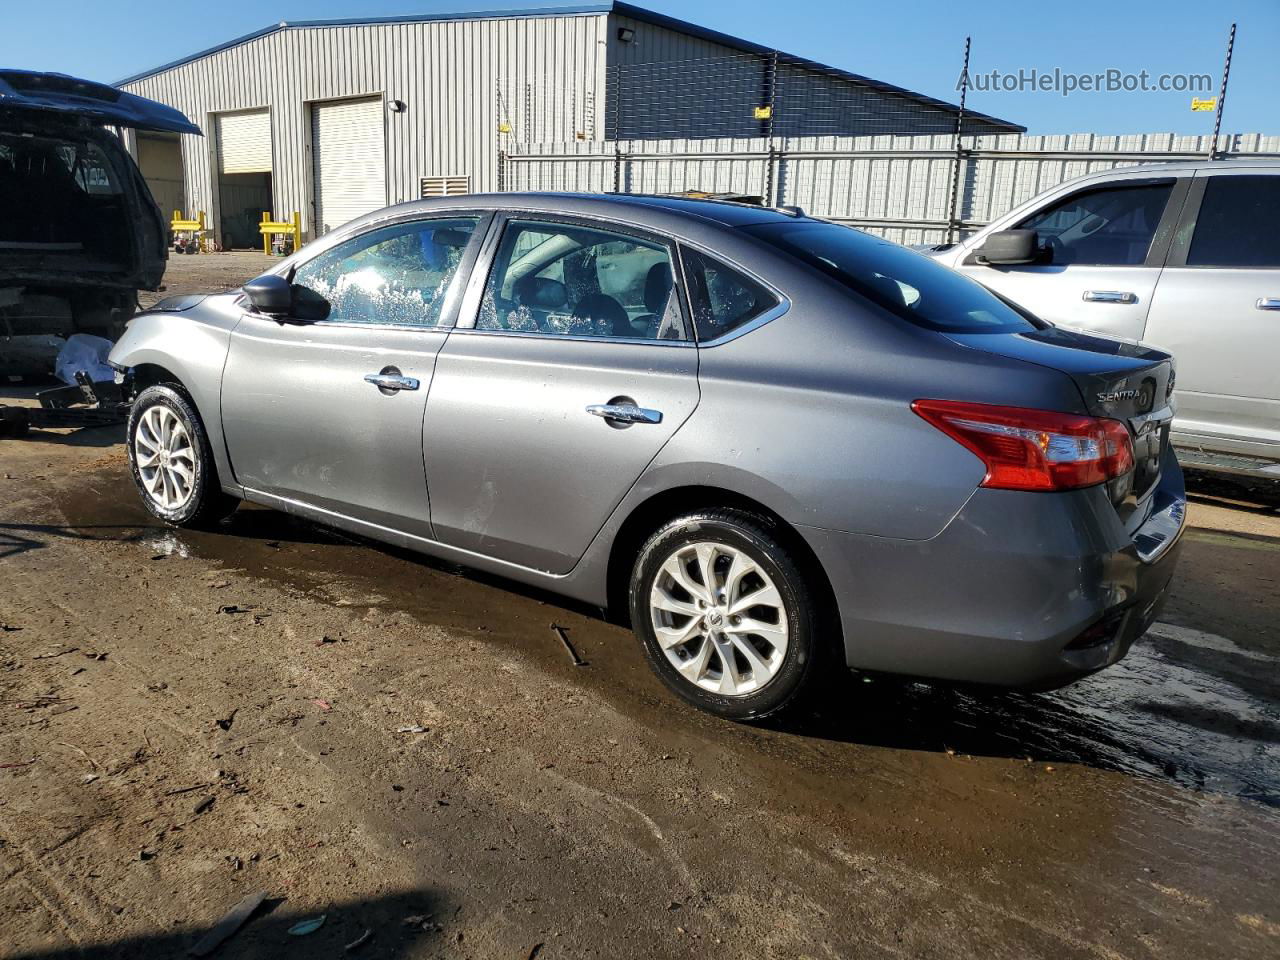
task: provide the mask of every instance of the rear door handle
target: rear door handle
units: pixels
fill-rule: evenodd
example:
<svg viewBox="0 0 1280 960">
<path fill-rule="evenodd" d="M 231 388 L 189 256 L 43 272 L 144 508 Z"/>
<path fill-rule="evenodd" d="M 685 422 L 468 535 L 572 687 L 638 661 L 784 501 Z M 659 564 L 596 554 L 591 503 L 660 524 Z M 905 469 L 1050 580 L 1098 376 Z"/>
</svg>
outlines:
<svg viewBox="0 0 1280 960">
<path fill-rule="evenodd" d="M 418 390 L 420 386 L 419 380 L 396 373 L 389 373 L 383 372 L 375 374 L 366 374 L 363 379 L 384 391 Z"/>
<path fill-rule="evenodd" d="M 1257 300 L 1255 305 L 1258 310 L 1276 310 L 1280 311 L 1280 297 L 1262 297 Z"/>
<path fill-rule="evenodd" d="M 1082 300 L 1092 302 L 1130 304 L 1137 302 L 1137 297 L 1133 292 L 1117 291 L 1100 291 L 1086 290 L 1083 294 Z"/>
<path fill-rule="evenodd" d="M 629 404 L 594 404 L 586 407 L 586 412 L 612 422 L 630 424 L 658 424 L 662 422 L 663 415 L 661 411 L 636 406 Z"/>
</svg>

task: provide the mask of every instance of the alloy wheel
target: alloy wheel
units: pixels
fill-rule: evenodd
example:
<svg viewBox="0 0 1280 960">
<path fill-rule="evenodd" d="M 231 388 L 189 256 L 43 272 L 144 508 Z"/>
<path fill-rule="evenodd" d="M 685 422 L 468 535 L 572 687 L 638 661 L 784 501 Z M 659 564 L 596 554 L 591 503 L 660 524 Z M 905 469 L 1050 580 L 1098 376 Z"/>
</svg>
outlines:
<svg viewBox="0 0 1280 960">
<path fill-rule="evenodd" d="M 138 421 L 133 440 L 133 450 L 138 471 L 145 493 L 165 511 L 178 510 L 190 500 L 195 487 L 196 455 L 189 431 L 180 417 L 166 405 L 158 403 L 146 409 Z"/>
<path fill-rule="evenodd" d="M 782 596 L 765 568 L 743 550 L 721 543 L 707 541 L 681 545 L 659 567 L 650 594 L 650 614 L 657 641 L 672 666 L 688 681 L 705 690 L 730 698 L 756 693 L 775 677 L 785 658 L 788 645 L 788 616 Z"/>
</svg>

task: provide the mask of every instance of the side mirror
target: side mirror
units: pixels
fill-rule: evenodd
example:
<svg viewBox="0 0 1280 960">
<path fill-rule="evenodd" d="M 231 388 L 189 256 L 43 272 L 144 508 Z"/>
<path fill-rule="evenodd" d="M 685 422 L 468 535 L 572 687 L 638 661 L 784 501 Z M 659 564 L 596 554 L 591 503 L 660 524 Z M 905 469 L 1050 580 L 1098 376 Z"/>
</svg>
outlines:
<svg viewBox="0 0 1280 960">
<path fill-rule="evenodd" d="M 244 284 L 243 289 L 250 302 L 257 311 L 270 317 L 282 317 L 290 315 L 293 308 L 293 286 L 283 277 L 267 274 L 258 277 Z"/>
<path fill-rule="evenodd" d="M 990 235 L 976 252 L 976 258 L 979 262 L 995 265 L 1023 265 L 1037 262 L 1041 256 L 1037 231 L 1022 229 L 1011 229 L 996 232 Z"/>
</svg>

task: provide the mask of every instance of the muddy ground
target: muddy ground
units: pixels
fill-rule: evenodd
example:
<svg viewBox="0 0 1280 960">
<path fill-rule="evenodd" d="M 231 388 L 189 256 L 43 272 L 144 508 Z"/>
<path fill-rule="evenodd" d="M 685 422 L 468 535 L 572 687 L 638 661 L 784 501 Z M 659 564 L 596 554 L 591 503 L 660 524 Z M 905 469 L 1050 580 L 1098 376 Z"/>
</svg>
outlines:
<svg viewBox="0 0 1280 960">
<path fill-rule="evenodd" d="M 266 893 L 265 905 L 217 953 L 226 958 L 622 957 L 1255 958 L 1280 956 L 1280 511 L 1276 499 L 1199 481 L 1179 573 L 1163 620 L 1118 667 L 1052 695 L 979 694 L 878 679 L 842 681 L 819 711 L 779 727 L 729 726 L 677 703 L 648 672 L 630 634 L 581 607 L 250 507 L 215 534 L 170 531 L 147 517 L 127 479 L 120 429 L 0 439 L 0 957 L 179 957 L 246 895 Z M 170 268 L 169 293 L 254 275 L 265 258 L 236 254 L 178 258 Z M 575 668 L 549 626 L 562 624 L 589 665 Z M 303 937 L 286 933 L 298 921 L 324 915 L 324 926 Z"/>
</svg>

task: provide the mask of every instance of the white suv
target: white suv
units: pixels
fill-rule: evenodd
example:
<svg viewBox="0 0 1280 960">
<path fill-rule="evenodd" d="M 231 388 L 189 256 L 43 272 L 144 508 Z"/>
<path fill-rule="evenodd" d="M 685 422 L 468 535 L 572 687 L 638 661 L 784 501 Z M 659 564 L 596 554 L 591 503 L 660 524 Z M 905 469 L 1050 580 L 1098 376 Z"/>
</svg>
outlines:
<svg viewBox="0 0 1280 960">
<path fill-rule="evenodd" d="M 1044 319 L 1064 327 L 1135 341 L 1173 353 L 1177 364 L 1177 411 L 1172 437 L 1185 466 L 1280 480 L 1280 160 L 1230 160 L 1212 162 L 1153 164 L 1110 170 L 1066 182 L 1032 199 L 959 244 L 933 248 L 928 253 Z"/>
</svg>

